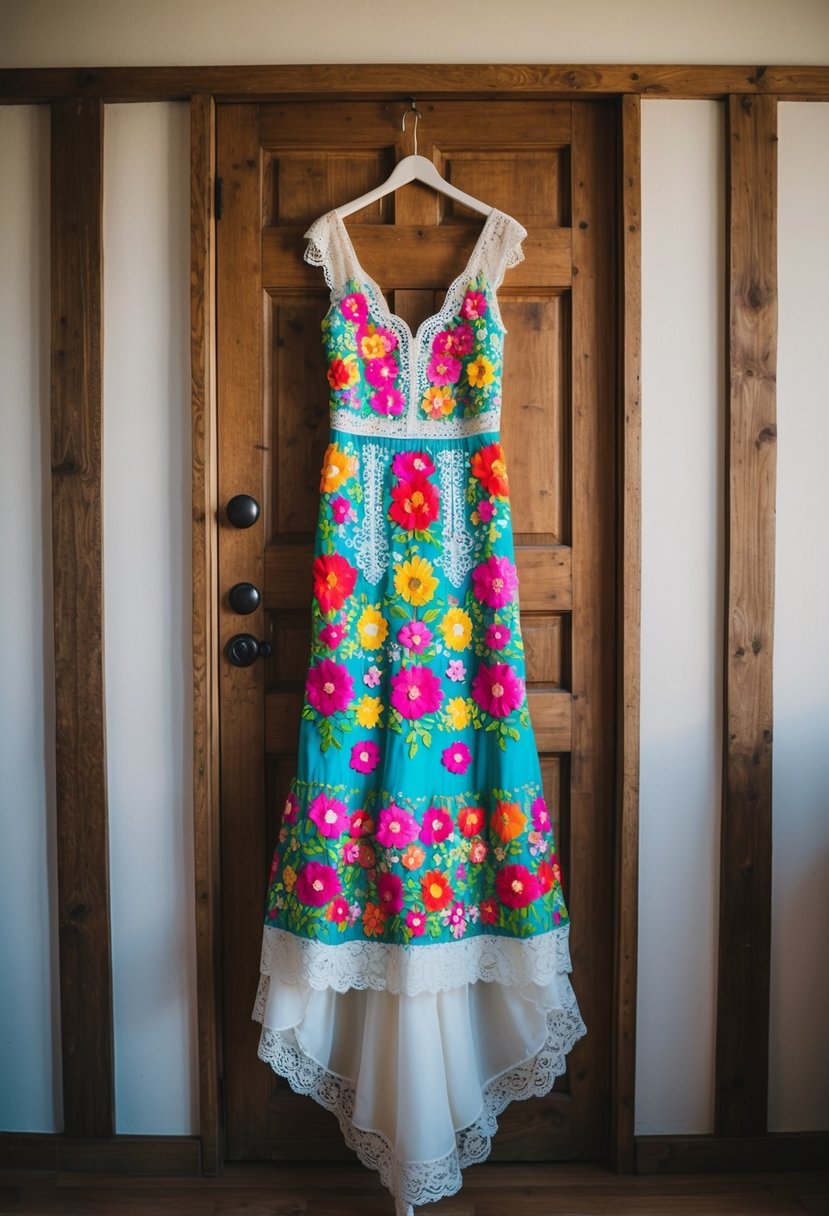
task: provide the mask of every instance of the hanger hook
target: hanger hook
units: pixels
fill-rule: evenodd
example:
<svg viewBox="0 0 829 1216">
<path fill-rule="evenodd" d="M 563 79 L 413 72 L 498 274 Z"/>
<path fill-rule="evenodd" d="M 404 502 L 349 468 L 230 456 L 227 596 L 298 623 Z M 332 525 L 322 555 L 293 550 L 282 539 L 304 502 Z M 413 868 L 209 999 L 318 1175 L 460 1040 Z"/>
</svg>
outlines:
<svg viewBox="0 0 829 1216">
<path fill-rule="evenodd" d="M 419 120 L 421 116 L 420 112 L 417 108 L 415 98 L 411 97 L 411 105 L 409 110 L 404 111 L 401 124 L 401 129 L 404 133 L 406 129 L 406 117 L 413 112 L 415 116 L 413 134 L 413 142 L 414 154 L 417 155 L 418 148 L 417 139 L 417 129 Z"/>
</svg>

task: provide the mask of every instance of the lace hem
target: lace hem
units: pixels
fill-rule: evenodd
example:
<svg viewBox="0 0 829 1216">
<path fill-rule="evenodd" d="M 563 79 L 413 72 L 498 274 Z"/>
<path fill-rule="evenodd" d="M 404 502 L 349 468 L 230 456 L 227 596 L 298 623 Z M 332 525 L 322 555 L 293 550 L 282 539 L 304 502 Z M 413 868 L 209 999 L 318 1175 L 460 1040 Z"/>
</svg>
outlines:
<svg viewBox="0 0 829 1216">
<path fill-rule="evenodd" d="M 521 988 L 529 984 L 547 985 L 556 974 L 572 971 L 569 949 L 569 923 L 536 938 L 519 939 L 487 934 L 457 942 L 407 946 L 363 940 L 346 942 L 333 946 L 299 937 L 279 928 L 266 925 L 263 932 L 259 987 L 252 1017 L 262 1022 L 270 977 L 273 973 L 288 985 L 306 984 L 317 990 L 331 988 L 338 992 L 369 988 L 410 995 L 443 991 L 481 980 Z"/>
<path fill-rule="evenodd" d="M 295 1093 L 310 1096 L 337 1117 L 344 1140 L 366 1167 L 377 1170 L 381 1180 L 395 1198 L 396 1216 L 413 1216 L 413 1208 L 455 1194 L 462 1187 L 462 1169 L 485 1160 L 491 1151 L 491 1140 L 498 1128 L 497 1118 L 511 1102 L 548 1094 L 558 1076 L 565 1072 L 567 1053 L 587 1031 L 568 983 L 568 1004 L 547 1013 L 547 1037 L 541 1049 L 528 1059 L 494 1077 L 482 1090 L 482 1111 L 476 1122 L 455 1132 L 455 1149 L 437 1161 L 407 1162 L 400 1159 L 383 1133 L 357 1127 L 353 1120 L 357 1087 L 353 1081 L 327 1070 L 301 1050 L 292 1031 L 275 1031 L 263 1026 L 257 1055 L 287 1081 Z"/>
</svg>

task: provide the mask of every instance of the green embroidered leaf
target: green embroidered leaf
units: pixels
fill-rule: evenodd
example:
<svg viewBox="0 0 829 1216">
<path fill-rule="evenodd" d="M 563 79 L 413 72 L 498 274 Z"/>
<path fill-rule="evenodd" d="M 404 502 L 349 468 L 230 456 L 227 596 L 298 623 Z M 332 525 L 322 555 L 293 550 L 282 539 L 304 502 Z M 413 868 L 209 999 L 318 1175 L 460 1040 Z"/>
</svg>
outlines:
<svg viewBox="0 0 829 1216">
<path fill-rule="evenodd" d="M 430 609 L 425 612 L 422 618 L 423 622 L 427 624 L 435 620 L 440 614 L 440 610 L 435 608 L 434 609 Z"/>
</svg>

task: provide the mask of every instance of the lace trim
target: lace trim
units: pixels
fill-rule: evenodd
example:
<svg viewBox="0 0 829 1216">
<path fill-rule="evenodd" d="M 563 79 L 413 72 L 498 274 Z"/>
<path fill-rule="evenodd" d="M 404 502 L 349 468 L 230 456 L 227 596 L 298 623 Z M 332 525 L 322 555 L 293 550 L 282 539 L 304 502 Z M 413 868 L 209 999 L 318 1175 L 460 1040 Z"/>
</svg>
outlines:
<svg viewBox="0 0 829 1216">
<path fill-rule="evenodd" d="M 461 586 L 475 563 L 475 539 L 467 524 L 466 505 L 467 453 L 456 448 L 439 451 L 436 456 L 440 481 L 443 550 L 434 563 L 443 569 L 447 578 L 456 588 Z"/>
<path fill-rule="evenodd" d="M 369 583 L 375 585 L 379 582 L 388 566 L 389 556 L 389 545 L 387 535 L 382 526 L 384 516 L 383 505 L 384 478 L 386 461 L 383 449 L 373 444 L 368 444 L 361 448 L 361 469 L 364 498 L 362 524 L 353 536 L 346 536 L 345 545 L 354 550 L 355 561 Z"/>
<path fill-rule="evenodd" d="M 377 1170 L 383 1183 L 394 1195 L 396 1216 L 413 1216 L 413 1208 L 455 1194 L 462 1187 L 462 1169 L 485 1160 L 491 1151 L 491 1140 L 498 1128 L 497 1118 L 512 1101 L 546 1095 L 566 1068 L 566 1055 L 587 1031 L 568 981 L 562 994 L 563 1006 L 547 1013 L 547 1040 L 536 1054 L 494 1078 L 482 1090 L 482 1113 L 474 1123 L 455 1132 L 455 1149 L 443 1158 L 426 1162 L 407 1162 L 398 1158 L 390 1142 L 381 1133 L 356 1127 L 353 1120 L 356 1092 L 355 1082 L 325 1069 L 301 1050 L 292 1032 L 277 1032 L 263 1026 L 257 1055 L 288 1081 L 294 1092 L 309 1096 L 336 1115 L 345 1141 L 366 1167 Z"/>
<path fill-rule="evenodd" d="M 418 425 L 408 424 L 404 427 L 402 420 L 378 415 L 358 415 L 347 409 L 337 409 L 332 412 L 331 421 L 332 429 L 344 434 L 393 439 L 406 438 L 426 441 L 469 437 L 485 433 L 497 433 L 500 425 L 500 410 L 490 410 L 471 417 L 452 418 L 436 422 L 418 418 Z"/>
<path fill-rule="evenodd" d="M 547 985 L 556 974 L 572 971 L 569 949 L 569 923 L 549 933 L 524 940 L 485 933 L 462 941 L 411 946 L 362 940 L 343 942 L 334 946 L 301 937 L 274 926 L 264 925 L 261 955 L 261 975 L 252 1017 L 262 1021 L 270 974 L 277 974 L 285 984 L 306 984 L 317 990 L 331 988 L 341 993 L 353 988 L 385 990 L 395 994 L 435 993 L 481 980 L 522 987 L 529 983 Z"/>
</svg>

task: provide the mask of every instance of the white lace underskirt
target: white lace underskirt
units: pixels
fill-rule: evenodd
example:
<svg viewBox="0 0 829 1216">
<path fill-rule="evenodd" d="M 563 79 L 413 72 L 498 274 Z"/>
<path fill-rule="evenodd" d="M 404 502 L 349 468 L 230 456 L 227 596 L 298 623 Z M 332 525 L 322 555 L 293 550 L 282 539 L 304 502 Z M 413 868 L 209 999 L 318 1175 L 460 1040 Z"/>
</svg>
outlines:
<svg viewBox="0 0 829 1216">
<path fill-rule="evenodd" d="M 258 1054 L 299 1093 L 307 1094 L 337 1116 L 345 1141 L 367 1167 L 376 1169 L 394 1197 L 397 1216 L 411 1216 L 414 1207 L 457 1193 L 462 1184 L 461 1169 L 487 1158 L 499 1115 L 512 1100 L 548 1094 L 557 1076 L 565 1072 L 567 1052 L 586 1031 L 568 976 L 567 927 L 555 934 L 558 968 L 542 982 L 461 981 L 441 991 L 395 992 L 370 983 L 340 991 L 275 971 L 263 974 L 252 1017 L 262 1023 Z M 418 947 L 409 954 L 440 947 Z"/>
</svg>

